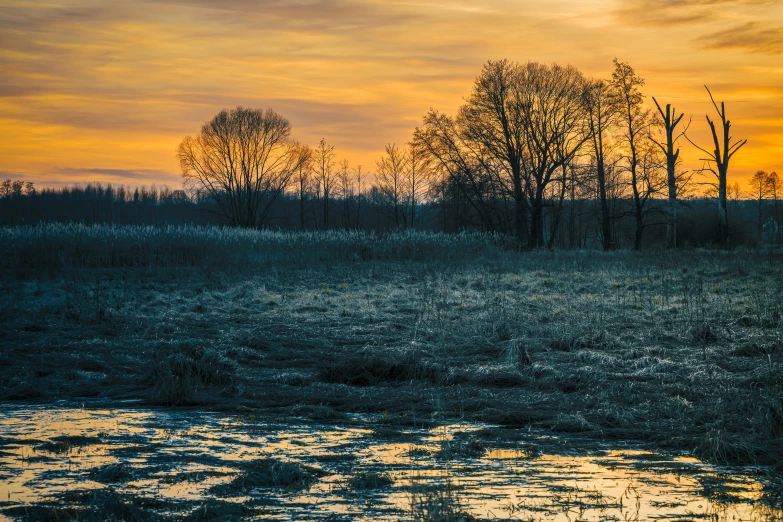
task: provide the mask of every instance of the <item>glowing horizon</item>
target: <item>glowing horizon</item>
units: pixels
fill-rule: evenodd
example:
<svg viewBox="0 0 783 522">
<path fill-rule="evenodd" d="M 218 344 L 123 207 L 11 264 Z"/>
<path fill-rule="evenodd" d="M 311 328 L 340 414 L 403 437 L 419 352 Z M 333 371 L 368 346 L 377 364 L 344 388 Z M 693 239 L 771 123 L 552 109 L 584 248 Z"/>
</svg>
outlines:
<svg viewBox="0 0 783 522">
<path fill-rule="evenodd" d="M 386 143 L 405 143 L 430 107 L 453 115 L 488 58 L 572 64 L 591 77 L 610 77 L 613 57 L 630 63 L 647 81 L 644 91 L 652 108 L 651 95 L 694 118 L 689 136 L 704 147 L 712 143 L 704 115 L 715 116 L 704 86 L 708 84 L 718 102 L 725 101 L 735 137 L 750 140 L 731 162 L 728 182 L 744 185 L 755 170 L 783 172 L 783 7 L 777 0 L 486 0 L 478 6 L 469 1 L 241 0 L 164 0 L 156 2 L 85 0 L 38 2 L 0 1 L 0 177 L 29 180 L 43 187 L 91 181 L 127 185 L 181 185 L 175 150 L 180 141 L 224 107 L 271 107 L 291 119 L 296 139 L 314 146 L 322 137 L 335 146 L 338 156 L 373 172 Z M 699 152 L 685 141 L 680 142 L 686 167 L 699 167 Z"/>
</svg>

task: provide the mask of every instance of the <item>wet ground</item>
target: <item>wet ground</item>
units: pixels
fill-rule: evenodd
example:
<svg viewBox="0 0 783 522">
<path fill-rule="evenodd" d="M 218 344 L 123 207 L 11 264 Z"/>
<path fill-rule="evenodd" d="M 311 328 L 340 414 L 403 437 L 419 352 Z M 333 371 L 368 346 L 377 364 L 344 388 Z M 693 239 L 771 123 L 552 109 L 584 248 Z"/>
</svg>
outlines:
<svg viewBox="0 0 783 522">
<path fill-rule="evenodd" d="M 132 520 L 167 519 L 364 520 L 368 521 L 490 519 L 573 521 L 611 520 L 783 521 L 783 510 L 770 487 L 765 468 L 719 468 L 686 456 L 657 453 L 636 445 L 606 447 L 594 442 L 473 424 L 452 424 L 429 429 L 392 426 L 358 417 L 338 425 L 276 423 L 246 415 L 224 415 L 193 410 L 87 409 L 62 404 L 37 407 L 0 407 L 0 519 L 59 519 Z"/>
</svg>

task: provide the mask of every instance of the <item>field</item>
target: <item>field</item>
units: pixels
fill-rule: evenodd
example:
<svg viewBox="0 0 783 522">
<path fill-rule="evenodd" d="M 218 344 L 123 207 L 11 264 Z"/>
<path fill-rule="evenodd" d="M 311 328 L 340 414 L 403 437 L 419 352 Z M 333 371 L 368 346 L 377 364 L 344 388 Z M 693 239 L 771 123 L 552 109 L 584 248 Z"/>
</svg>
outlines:
<svg viewBox="0 0 783 522">
<path fill-rule="evenodd" d="M 684 451 L 713 463 L 783 467 L 783 268 L 779 253 L 758 251 L 516 252 L 499 237 L 471 234 L 444 236 L 412 232 L 378 237 L 339 232 L 305 235 L 189 228 L 46 226 L 0 230 L 2 285 L 0 289 L 0 401 L 45 404 L 60 399 L 110 405 L 134 399 L 137 404 L 229 412 L 260 417 L 341 424 L 352 414 L 364 414 L 378 431 L 431 426 L 446 422 L 469 421 L 603 441 L 640 441 L 658 449 Z"/>
</svg>

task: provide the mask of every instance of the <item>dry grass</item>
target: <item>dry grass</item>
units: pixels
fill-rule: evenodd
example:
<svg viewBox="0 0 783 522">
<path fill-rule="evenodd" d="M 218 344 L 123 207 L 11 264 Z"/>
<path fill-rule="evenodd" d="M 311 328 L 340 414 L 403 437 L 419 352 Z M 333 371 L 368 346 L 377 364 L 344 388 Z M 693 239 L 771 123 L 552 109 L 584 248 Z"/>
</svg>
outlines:
<svg viewBox="0 0 783 522">
<path fill-rule="evenodd" d="M 455 247 L 452 239 L 431 238 L 434 260 L 427 262 L 424 250 L 387 246 L 391 239 L 374 239 L 384 252 L 366 263 L 354 255 L 364 239 L 323 239 L 328 262 L 309 251 L 303 238 L 286 239 L 293 247 L 267 242 L 264 264 L 234 273 L 253 248 L 237 248 L 236 261 L 201 265 L 166 261 L 123 268 L 92 252 L 89 240 L 79 244 L 88 269 L 63 246 L 64 260 L 54 271 L 47 263 L 22 273 L 6 267 L 0 286 L 0 400 L 98 397 L 110 401 L 141 397 L 150 403 L 253 410 L 265 414 L 340 419 L 343 412 L 375 413 L 389 425 L 422 425 L 442 419 L 460 418 L 607 438 L 640 439 L 668 448 L 684 449 L 718 462 L 771 464 L 783 462 L 783 272 L 779 256 L 752 252 L 604 253 L 589 252 L 525 253 Z M 13 248 L 31 257 L 45 241 Z M 216 260 L 235 255 L 226 239 L 221 250 Z M 9 244 L 7 229 L 0 243 Z M 97 250 L 108 248 L 96 239 Z"/>
</svg>

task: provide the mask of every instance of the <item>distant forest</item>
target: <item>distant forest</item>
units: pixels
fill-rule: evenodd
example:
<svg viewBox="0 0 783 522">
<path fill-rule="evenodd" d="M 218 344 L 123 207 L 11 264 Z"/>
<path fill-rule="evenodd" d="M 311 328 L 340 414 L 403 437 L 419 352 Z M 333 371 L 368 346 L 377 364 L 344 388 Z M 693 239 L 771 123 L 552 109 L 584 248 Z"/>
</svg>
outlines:
<svg viewBox="0 0 783 522">
<path fill-rule="evenodd" d="M 37 190 L 29 184 L 17 184 L 18 190 L 0 193 L 0 224 L 13 226 L 52 222 L 106 223 L 159 226 L 195 225 L 204 226 L 225 226 L 228 221 L 209 197 L 191 197 L 185 191 L 151 187 L 128 190 L 123 187 L 94 184 L 77 187 Z M 454 232 L 467 229 L 486 230 L 485 224 L 469 203 L 459 197 L 459 191 L 445 192 L 441 198 L 421 204 L 413 212 L 409 205 L 400 205 L 396 213 L 393 203 L 375 186 L 362 193 L 333 199 L 329 206 L 329 229 L 346 229 L 381 232 L 411 228 L 435 232 Z M 564 200 L 562 206 L 548 205 L 545 211 L 545 237 L 552 248 L 602 248 L 600 201 L 596 198 L 576 198 Z M 733 190 L 728 205 L 730 235 L 735 246 L 758 247 L 766 231 L 766 243 L 782 240 L 771 232 L 770 223 L 779 222 L 783 214 L 783 205 L 770 198 L 752 200 Z M 678 247 L 715 247 L 719 216 L 715 199 L 694 197 L 680 201 Z M 266 228 L 289 230 L 324 230 L 324 197 L 308 196 L 303 201 L 295 194 L 285 193 L 272 204 Z M 634 248 L 635 222 L 632 212 L 632 199 L 619 197 L 611 201 L 613 232 L 621 248 Z M 643 248 L 663 248 L 666 242 L 666 200 L 658 199 L 652 202 Z M 498 216 L 506 216 L 506 222 L 499 221 L 496 232 L 510 233 L 513 225 L 506 209 L 498 206 Z"/>
<path fill-rule="evenodd" d="M 705 117 L 712 143 L 695 144 L 687 134 L 694 120 L 652 97 L 654 108 L 648 107 L 641 89 L 646 83 L 629 64 L 615 60 L 611 79 L 587 78 L 575 67 L 499 60 L 487 62 L 455 117 L 430 109 L 405 145 L 387 144 L 372 174 L 337 158 L 335 147 L 322 139 L 317 146 L 304 145 L 293 139 L 291 122 L 272 109 L 223 109 L 193 136 L 185 136 L 177 150 L 184 190 L 128 189 L 99 185 L 39 191 L 30 183 L 8 180 L 1 185 L 0 220 L 9 225 L 59 221 L 162 225 L 186 224 L 309 230 L 347 229 L 377 231 L 412 229 L 449 232 L 472 229 L 508 235 L 521 248 L 627 248 L 709 246 L 724 248 L 781 242 L 780 182 L 776 172 L 757 171 L 745 193 L 729 181 L 729 163 L 748 141 L 734 136 L 727 108 L 704 86 L 712 107 Z M 684 170 L 679 144 L 687 139 L 699 153 L 700 169 Z"/>
</svg>

